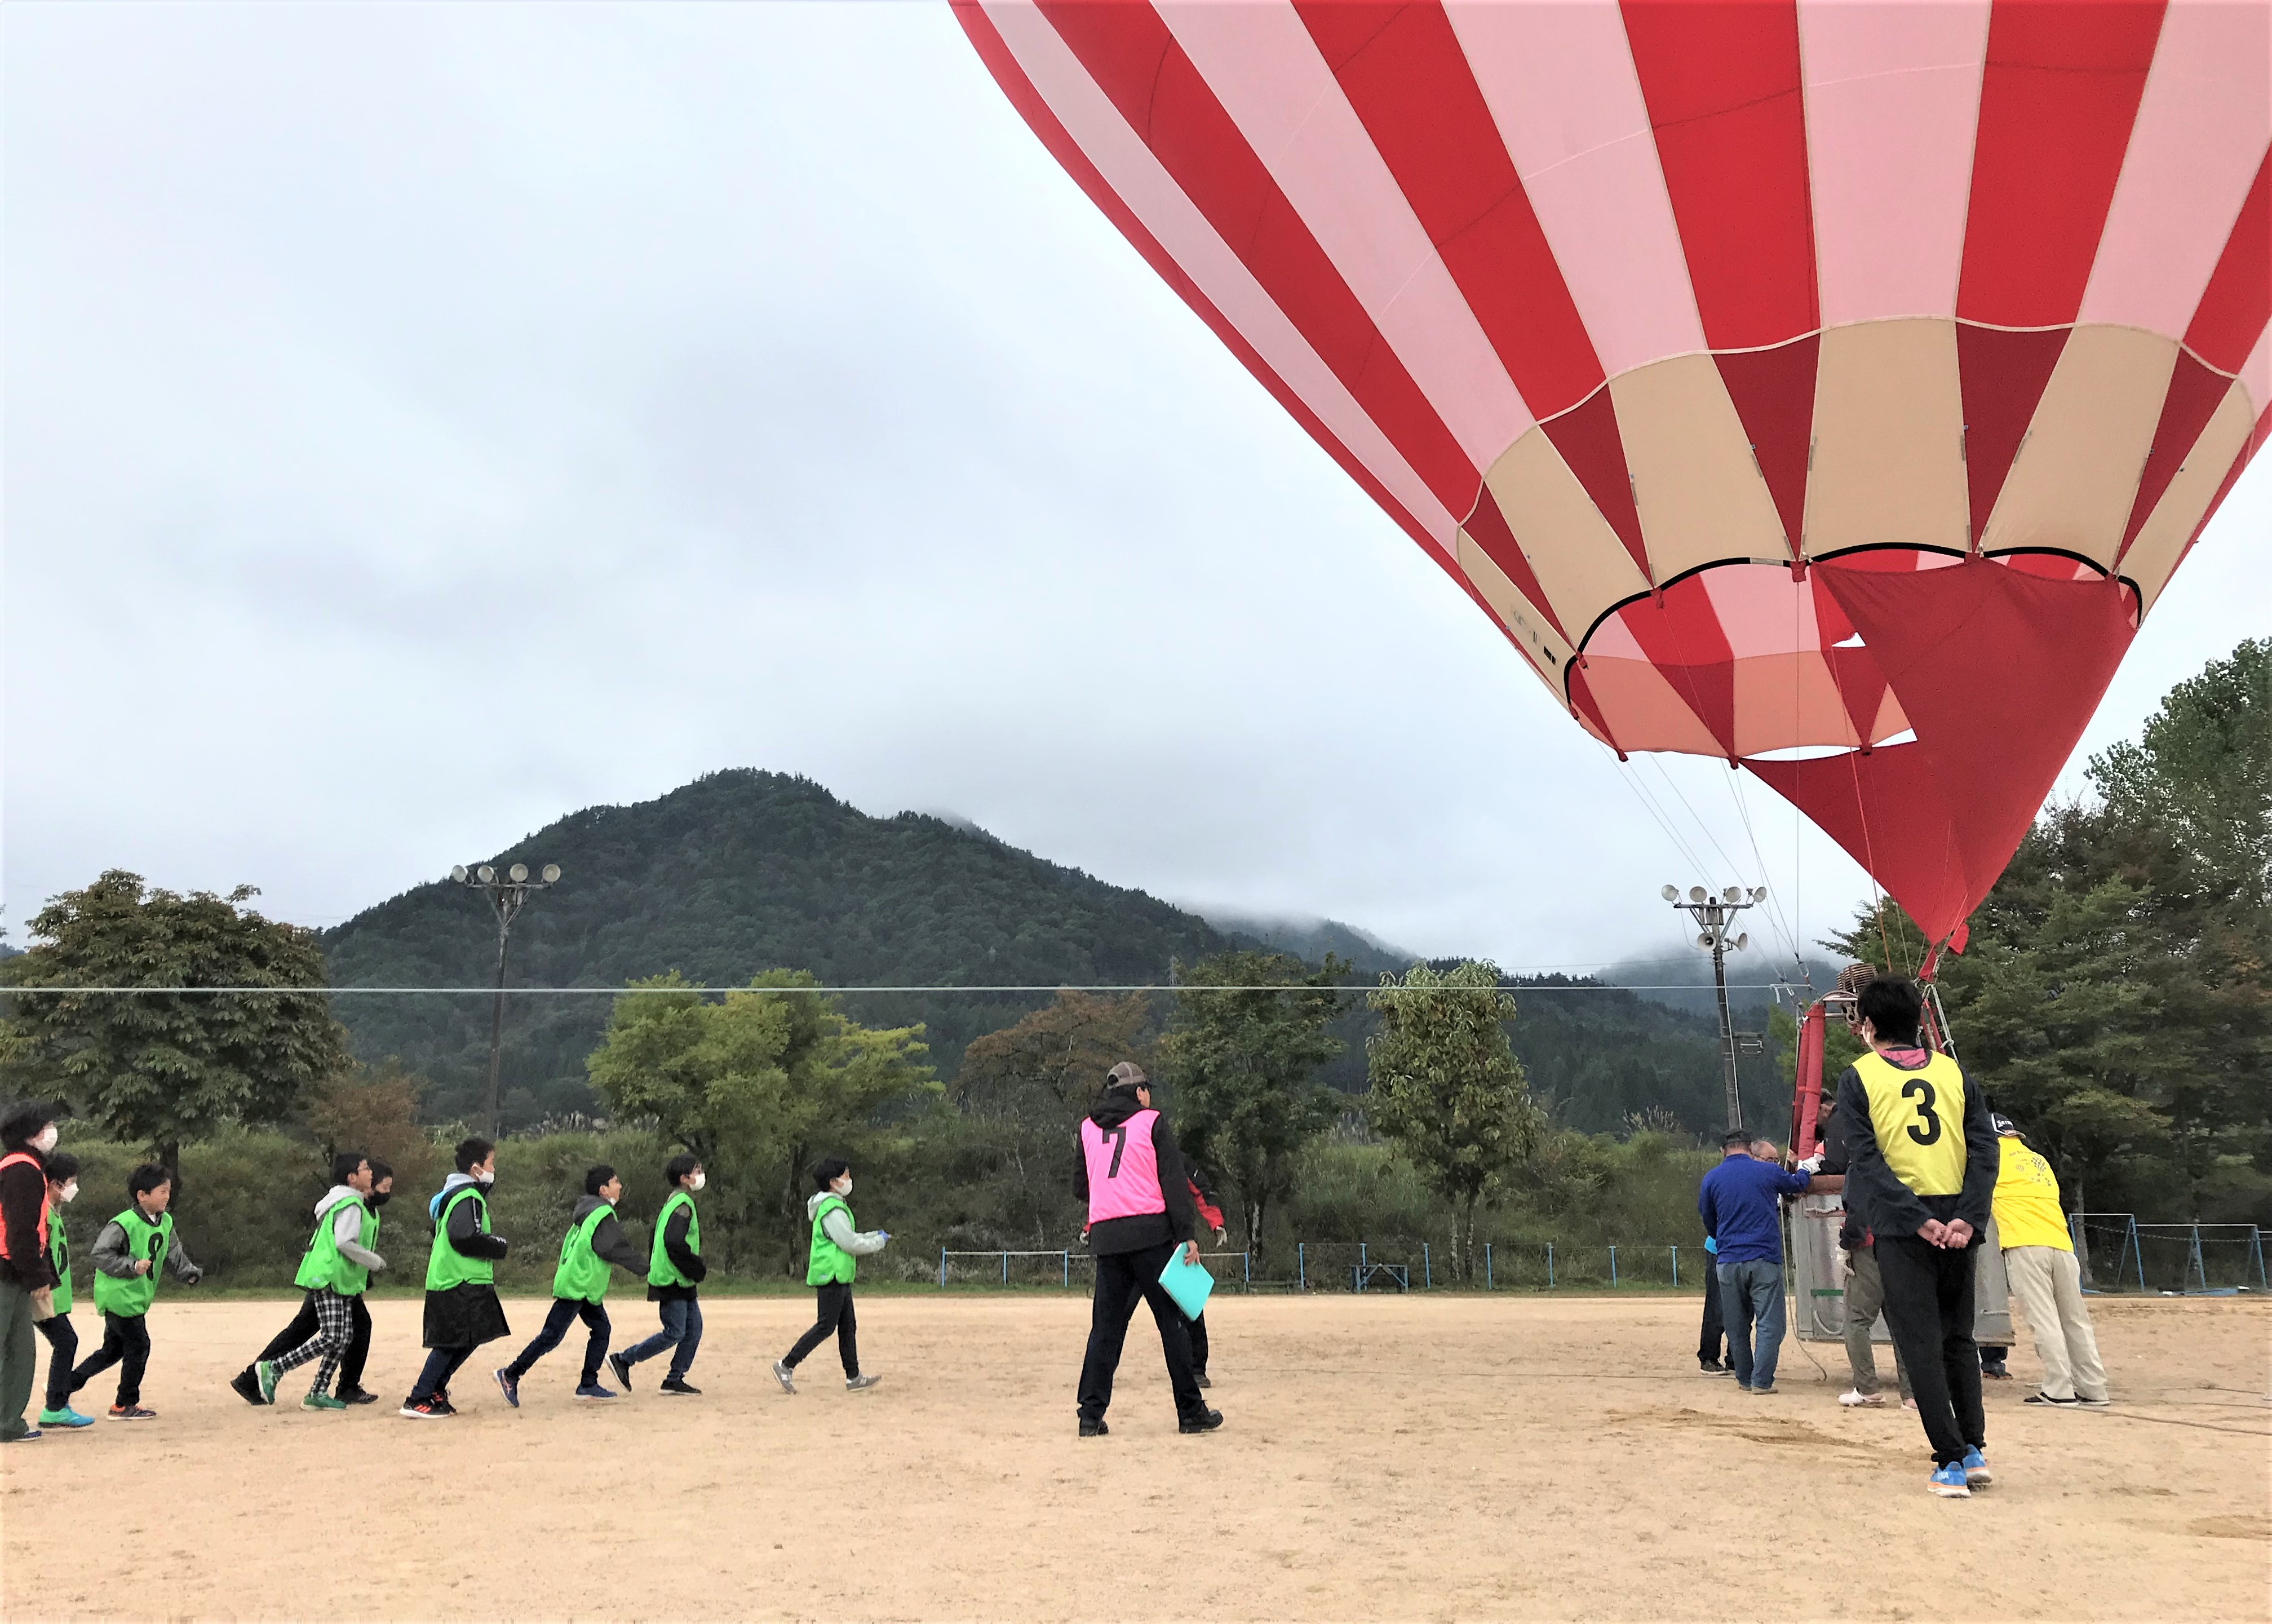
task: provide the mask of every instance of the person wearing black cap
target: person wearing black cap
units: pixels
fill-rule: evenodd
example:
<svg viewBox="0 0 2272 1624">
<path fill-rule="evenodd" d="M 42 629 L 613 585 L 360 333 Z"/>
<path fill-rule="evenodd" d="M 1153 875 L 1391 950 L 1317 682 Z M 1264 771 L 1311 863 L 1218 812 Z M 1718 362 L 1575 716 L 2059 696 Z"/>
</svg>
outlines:
<svg viewBox="0 0 2272 1624">
<path fill-rule="evenodd" d="M 1222 1426 L 1222 1413 L 1207 1406 L 1197 1381 L 1187 1320 L 1159 1280 L 1179 1247 L 1195 1263 L 1194 1211 L 1182 1154 L 1165 1117 L 1154 1107 L 1148 1078 L 1132 1062 L 1121 1062 L 1108 1074 L 1106 1089 L 1080 1127 L 1074 1189 L 1087 1205 L 1089 1246 L 1096 1262 L 1092 1324 L 1078 1390 L 1080 1437 L 1102 1436 L 1110 1432 L 1105 1418 L 1129 1322 L 1139 1298 L 1148 1304 L 1159 1331 L 1182 1433 L 1200 1434 Z"/>
</svg>

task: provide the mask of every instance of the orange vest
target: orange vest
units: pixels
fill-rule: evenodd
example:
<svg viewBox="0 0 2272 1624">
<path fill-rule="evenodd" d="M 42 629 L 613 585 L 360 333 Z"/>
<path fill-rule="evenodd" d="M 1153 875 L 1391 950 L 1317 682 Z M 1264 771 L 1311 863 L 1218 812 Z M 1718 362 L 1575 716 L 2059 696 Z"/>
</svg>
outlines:
<svg viewBox="0 0 2272 1624">
<path fill-rule="evenodd" d="M 33 1153 L 19 1150 L 0 1158 L 0 1172 L 19 1163 L 31 1166 L 41 1174 L 41 1201 L 37 1229 L 37 1250 L 32 1255 L 44 1259 L 47 1252 L 49 1231 L 48 1187 L 41 1162 Z M 13 1261 L 20 1261 L 16 1240 L 7 1234 L 4 1206 L 0 1206 L 0 1254 Z"/>
</svg>

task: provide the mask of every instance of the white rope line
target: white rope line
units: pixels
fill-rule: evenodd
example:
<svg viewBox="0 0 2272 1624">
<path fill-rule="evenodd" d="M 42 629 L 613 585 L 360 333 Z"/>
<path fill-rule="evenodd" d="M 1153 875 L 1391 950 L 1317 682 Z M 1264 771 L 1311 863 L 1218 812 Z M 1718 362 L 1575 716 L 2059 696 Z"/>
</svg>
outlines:
<svg viewBox="0 0 2272 1624">
<path fill-rule="evenodd" d="M 510 986 L 501 990 L 508 995 L 615 996 L 686 993 L 706 994 L 814 995 L 958 993 L 1040 995 L 1065 992 L 1126 993 L 1371 992 L 1429 993 L 1469 992 L 1566 992 L 1696 991 L 1688 984 L 1584 984 L 1471 989 L 1352 984 L 1065 984 L 1001 985 L 808 985 L 769 986 L 687 984 L 595 987 Z M 497 995 L 497 986 L 116 986 L 0 985 L 0 999 L 33 995 L 246 995 L 305 996 Z M 1730 986 L 1730 991 L 1770 991 L 1770 984 Z"/>
</svg>

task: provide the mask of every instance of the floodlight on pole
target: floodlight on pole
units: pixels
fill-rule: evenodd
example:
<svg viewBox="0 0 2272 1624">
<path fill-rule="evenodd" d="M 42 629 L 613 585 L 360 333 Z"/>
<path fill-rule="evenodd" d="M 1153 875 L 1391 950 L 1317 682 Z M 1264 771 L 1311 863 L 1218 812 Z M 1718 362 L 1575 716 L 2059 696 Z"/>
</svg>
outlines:
<svg viewBox="0 0 2272 1624">
<path fill-rule="evenodd" d="M 469 872 L 465 864 L 452 866 L 452 880 L 481 891 L 492 907 L 498 930 L 490 1065 L 483 1115 L 484 1134 L 493 1139 L 498 1134 L 502 1027 L 505 972 L 512 925 L 531 894 L 557 883 L 562 874 L 558 864 L 545 864 L 540 878 L 532 879 L 527 864 L 514 863 L 501 881 L 493 865 L 482 864 Z"/>
<path fill-rule="evenodd" d="M 1680 901 L 1677 886 L 1666 885 L 1660 894 L 1675 908 L 1690 915 L 1700 928 L 1696 939 L 1697 946 L 1712 953 L 1730 1128 L 1743 1126 L 1737 1066 L 1737 1043 L 1731 1022 L 1725 981 L 1725 954 L 1747 948 L 1748 932 L 1728 933 L 1738 913 L 1763 901 L 1767 888 L 1726 886 L 1716 897 L 1701 885 L 1691 886 L 1685 902 Z"/>
</svg>

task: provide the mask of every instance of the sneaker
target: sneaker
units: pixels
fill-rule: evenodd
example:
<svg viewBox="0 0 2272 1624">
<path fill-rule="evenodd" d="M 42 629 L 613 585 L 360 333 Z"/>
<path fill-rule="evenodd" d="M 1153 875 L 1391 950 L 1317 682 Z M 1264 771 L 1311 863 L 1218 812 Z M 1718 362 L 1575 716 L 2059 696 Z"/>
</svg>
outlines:
<svg viewBox="0 0 2272 1624">
<path fill-rule="evenodd" d="M 1747 1390 L 1754 1396 L 1775 1396 L 1779 1390 L 1770 1382 L 1768 1386 L 1750 1387 Z"/>
<path fill-rule="evenodd" d="M 870 1374 L 863 1374 L 848 1379 L 846 1383 L 847 1390 L 850 1392 L 864 1391 L 879 1383 L 882 1379 L 880 1375 Z"/>
<path fill-rule="evenodd" d="M 43 1434 L 38 1426 L 27 1426 L 23 1432 L 4 1438 L 0 1438 L 0 1442 L 17 1442 L 38 1441 Z"/>
<path fill-rule="evenodd" d="M 611 1352 L 607 1357 L 607 1363 L 610 1372 L 621 1388 L 627 1395 L 631 1386 L 631 1363 L 621 1352 Z"/>
<path fill-rule="evenodd" d="M 1845 1407 L 1883 1407 L 1885 1401 L 1881 1394 L 1874 1393 L 1865 1394 L 1858 1389 L 1850 1389 L 1839 1396 L 1839 1403 Z"/>
<path fill-rule="evenodd" d="M 1973 1487 L 1992 1486 L 1995 1478 L 1981 1450 L 1977 1445 L 1969 1449 L 1961 1463 L 1968 1486 Z"/>
<path fill-rule="evenodd" d="M 2022 1401 L 2025 1404 L 2065 1407 L 2072 1407 L 2082 1403 L 2078 1397 L 2057 1398 L 2039 1390 L 2037 1394 L 2029 1396 Z"/>
<path fill-rule="evenodd" d="M 1109 1435 L 1109 1427 L 1103 1418 L 1082 1418 L 1079 1423 L 1079 1436 L 1084 1438 Z"/>
<path fill-rule="evenodd" d="M 2083 1407 L 2108 1407 L 2111 1401 L 2110 1396 L 2102 1396 L 2096 1398 L 2080 1395 L 2076 1402 Z"/>
<path fill-rule="evenodd" d="M 1700 1373 L 1708 1376 L 1715 1376 L 1730 1373 L 1724 1363 L 1719 1360 L 1700 1358 Z"/>
<path fill-rule="evenodd" d="M 367 1405 L 378 1402 L 378 1396 L 365 1389 L 358 1388 L 340 1390 L 336 1396 L 345 1403 L 351 1406 Z"/>
<path fill-rule="evenodd" d="M 75 1429 L 92 1426 L 94 1418 L 80 1413 L 67 1405 L 60 1410 L 43 1409 L 39 1417 L 39 1425 L 43 1427 L 51 1426 Z"/>
<path fill-rule="evenodd" d="M 137 1403 L 129 1405 L 114 1404 L 108 1410 L 108 1418 L 113 1421 L 149 1420 L 157 1418 L 156 1412 Z"/>
<path fill-rule="evenodd" d="M 399 1416 L 407 1418 L 444 1418 L 452 1412 L 442 1407 L 437 1400 L 430 1397 L 424 1400 L 407 1400 L 398 1411 Z"/>
<path fill-rule="evenodd" d="M 493 1370 L 493 1375 L 509 1405 L 516 1409 L 519 1407 L 518 1394 L 518 1378 L 514 1376 L 509 1368 L 500 1367 Z"/>
<path fill-rule="evenodd" d="M 264 1360 L 256 1363 L 253 1367 L 261 1397 L 260 1403 L 272 1405 L 280 1373 L 273 1362 Z"/>
<path fill-rule="evenodd" d="M 312 1389 L 303 1398 L 302 1408 L 314 1411 L 344 1411 L 348 1406 L 345 1402 L 320 1390 Z"/>
<path fill-rule="evenodd" d="M 1733 1378 L 1737 1373 L 1731 1366 L 1723 1365 L 1716 1367 L 1705 1370 L 1701 1373 L 1711 1376 L 1728 1377 Z"/>
<path fill-rule="evenodd" d="M 699 1396 L 701 1389 L 688 1383 L 682 1376 L 667 1376 L 659 1385 L 659 1391 L 664 1394 L 680 1396 Z"/>
<path fill-rule="evenodd" d="M 602 1401 L 613 1400 L 621 1396 L 617 1392 L 596 1382 L 580 1383 L 574 1390 L 573 1398 L 583 1401 Z"/>
<path fill-rule="evenodd" d="M 1222 1427 L 1224 1418 L 1221 1411 L 1211 1409 L 1205 1409 L 1193 1415 L 1179 1419 L 1179 1432 L 1187 1434 L 1204 1433 Z"/>
<path fill-rule="evenodd" d="M 1981 1373 L 1984 1380 L 1992 1381 L 2008 1381 L 2013 1379 L 2007 1368 L 2001 1365 L 1992 1366 L 1984 1366 Z"/>
<path fill-rule="evenodd" d="M 772 1365 L 772 1373 L 783 1392 L 794 1395 L 796 1391 L 794 1384 L 792 1369 L 784 1361 L 777 1360 Z"/>
<path fill-rule="evenodd" d="M 248 1366 L 228 1382 L 230 1388 L 250 1404 L 258 1406 L 273 1402 L 271 1398 L 263 1398 L 255 1366 Z"/>
<path fill-rule="evenodd" d="M 1205 1372 L 1195 1372 L 1195 1379 L 1197 1386 L 1203 1389 L 1211 1388 L 1211 1381 Z"/>
<path fill-rule="evenodd" d="M 1972 1494 L 1962 1463 L 1952 1463 L 1936 1468 L 1928 1479 L 1928 1488 L 1931 1493 L 1942 1498 L 1968 1498 Z"/>
<path fill-rule="evenodd" d="M 444 1417 L 455 1417 L 458 1413 L 451 1401 L 447 1388 L 437 1390 L 431 1401 L 437 1411 Z"/>
</svg>

